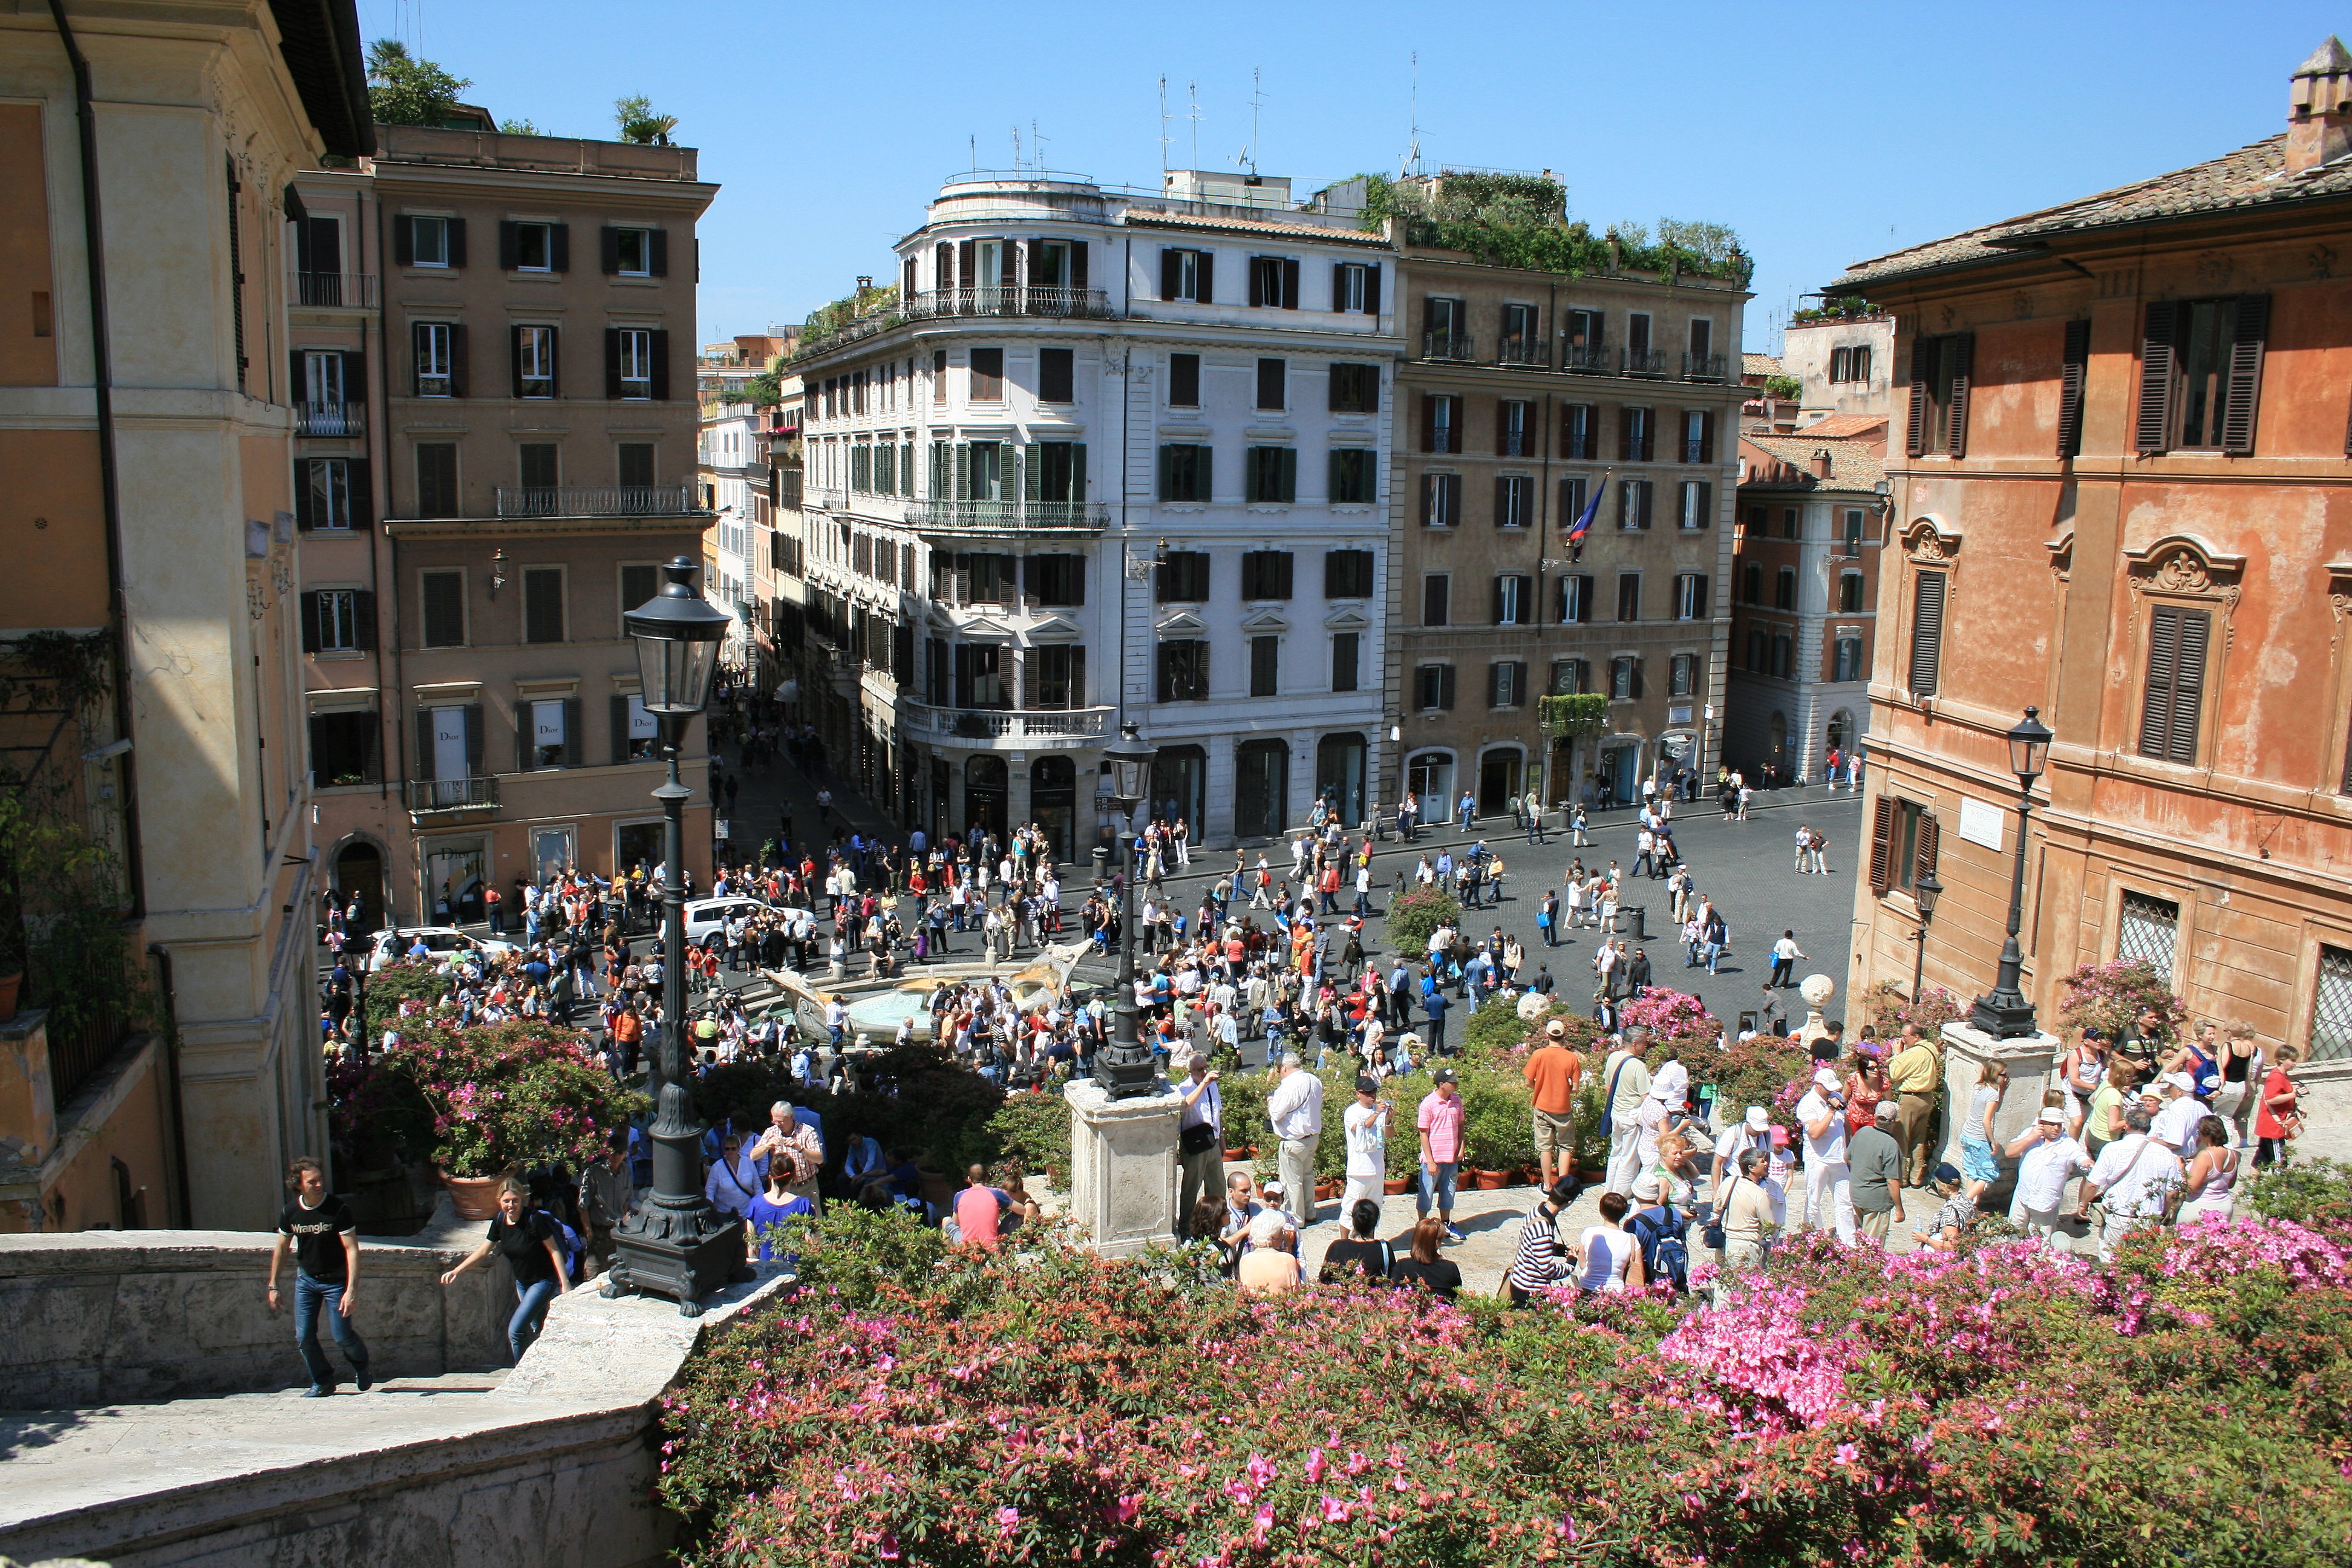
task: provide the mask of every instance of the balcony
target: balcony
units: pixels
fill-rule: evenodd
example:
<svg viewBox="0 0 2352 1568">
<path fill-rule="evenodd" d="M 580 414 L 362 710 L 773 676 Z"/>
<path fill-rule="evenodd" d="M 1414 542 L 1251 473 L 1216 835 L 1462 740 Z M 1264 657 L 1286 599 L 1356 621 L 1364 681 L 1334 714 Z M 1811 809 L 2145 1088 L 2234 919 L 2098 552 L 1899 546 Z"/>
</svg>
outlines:
<svg viewBox="0 0 2352 1568">
<path fill-rule="evenodd" d="M 902 312 L 908 321 L 967 317 L 1024 317 L 1042 319 L 1114 319 L 1117 315 L 1103 289 L 1041 287 L 987 287 L 966 289 L 940 289 L 916 293 Z"/>
<path fill-rule="evenodd" d="M 1097 707 L 1064 710 L 1025 710 L 944 708 L 902 700 L 896 706 L 908 735 L 934 745 L 978 750 L 1058 749 L 1071 750 L 1101 743 L 1107 732 L 1110 708 Z"/>
<path fill-rule="evenodd" d="M 1584 374 L 1606 374 L 1613 372 L 1617 367 L 1615 357 L 1608 348 L 1599 345 L 1563 344 L 1560 368 L 1564 371 Z"/>
<path fill-rule="evenodd" d="M 804 508 L 836 510 L 846 510 L 848 497 L 846 489 L 817 485 L 804 486 Z"/>
<path fill-rule="evenodd" d="M 1683 358 L 1683 379 L 1695 382 L 1723 382 L 1726 377 L 1727 355 L 1720 353 L 1706 354 L 1684 353 Z"/>
<path fill-rule="evenodd" d="M 1536 439 L 1533 434 L 1528 432 L 1504 432 L 1497 438 L 1497 456 L 1511 458 L 1526 458 L 1535 456 Z"/>
<path fill-rule="evenodd" d="M 498 811 L 500 802 L 498 778 L 491 776 L 443 780 L 407 780 L 403 783 L 404 801 L 414 824 Z"/>
<path fill-rule="evenodd" d="M 1045 500 L 982 500 L 929 499 L 906 502 L 908 524 L 917 528 L 982 532 L 1096 531 L 1108 526 L 1108 505 L 1097 503 Z"/>
<path fill-rule="evenodd" d="M 1711 463 L 1713 459 L 1711 443 L 1686 439 L 1682 444 L 1682 460 L 1685 464 L 1696 465 Z"/>
<path fill-rule="evenodd" d="M 306 437 L 357 438 L 364 436 L 364 405 L 350 403 L 320 403 L 305 402 L 295 405 L 297 435 Z"/>
<path fill-rule="evenodd" d="M 689 486 L 677 485 L 593 487 L 496 487 L 496 515 L 500 518 L 675 516 L 691 511 Z"/>
<path fill-rule="evenodd" d="M 1631 348 L 1621 350 L 1621 367 L 1624 374 L 1643 376 L 1664 376 L 1667 373 L 1667 354 L 1665 351 Z"/>
<path fill-rule="evenodd" d="M 289 301 L 295 308 L 373 310 L 377 305 L 377 278 L 373 274 L 306 271 L 298 269 L 289 273 Z"/>
<path fill-rule="evenodd" d="M 1549 369 L 1549 342 L 1539 338 L 1505 337 L 1499 346 L 1497 363 L 1507 366 L 1521 366 L 1540 369 Z"/>
<path fill-rule="evenodd" d="M 1469 363 L 1475 361 L 1475 342 L 1471 337 L 1438 331 L 1424 331 L 1422 357 L 1425 360 Z"/>
</svg>

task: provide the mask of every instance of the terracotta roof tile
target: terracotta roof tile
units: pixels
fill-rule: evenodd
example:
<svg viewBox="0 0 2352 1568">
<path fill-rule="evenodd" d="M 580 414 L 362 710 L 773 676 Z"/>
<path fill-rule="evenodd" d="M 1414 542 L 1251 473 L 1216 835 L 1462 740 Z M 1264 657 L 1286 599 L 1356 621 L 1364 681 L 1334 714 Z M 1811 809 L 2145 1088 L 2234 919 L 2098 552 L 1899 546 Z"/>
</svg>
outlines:
<svg viewBox="0 0 2352 1568">
<path fill-rule="evenodd" d="M 1743 353 L 1741 356 L 1743 375 L 1769 375 L 1781 374 L 1783 367 L 1781 359 L 1778 356 L 1754 353 Z"/>
<path fill-rule="evenodd" d="M 1824 439 L 1857 437 L 1885 429 L 1889 416 L 1882 414 L 1833 414 L 1811 425 L 1800 426 L 1798 434 Z"/>
<path fill-rule="evenodd" d="M 1811 438 L 1801 432 L 1787 436 L 1743 434 L 1740 441 L 1800 471 L 1801 487 L 1859 491 L 1874 491 L 1885 476 L 1885 460 L 1869 444 L 1854 439 Z M 1831 454 L 1832 470 L 1827 481 L 1815 481 L 1812 466 L 1818 453 L 1826 450 Z M 1770 487 L 1788 481 L 1752 479 L 1748 482 Z"/>
<path fill-rule="evenodd" d="M 1386 247 L 1386 237 L 1354 229 L 1256 220 L 1129 210 L 1124 220 L 1128 226 L 1204 230 L 1223 233 L 1274 236 L 1352 245 Z"/>
</svg>

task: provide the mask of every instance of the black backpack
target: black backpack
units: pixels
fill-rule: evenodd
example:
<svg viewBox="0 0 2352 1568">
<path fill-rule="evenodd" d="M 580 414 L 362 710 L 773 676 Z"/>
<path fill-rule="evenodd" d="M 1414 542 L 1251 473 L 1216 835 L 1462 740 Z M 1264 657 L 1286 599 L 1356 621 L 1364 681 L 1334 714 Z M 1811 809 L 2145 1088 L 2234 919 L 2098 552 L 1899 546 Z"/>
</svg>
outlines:
<svg viewBox="0 0 2352 1568">
<path fill-rule="evenodd" d="M 1644 1211 L 1633 1217 L 1630 1226 L 1641 1247 L 1646 1278 L 1652 1281 L 1669 1280 L 1677 1294 L 1688 1294 L 1688 1259 L 1685 1231 L 1687 1224 L 1668 1203 L 1658 1212 Z"/>
</svg>

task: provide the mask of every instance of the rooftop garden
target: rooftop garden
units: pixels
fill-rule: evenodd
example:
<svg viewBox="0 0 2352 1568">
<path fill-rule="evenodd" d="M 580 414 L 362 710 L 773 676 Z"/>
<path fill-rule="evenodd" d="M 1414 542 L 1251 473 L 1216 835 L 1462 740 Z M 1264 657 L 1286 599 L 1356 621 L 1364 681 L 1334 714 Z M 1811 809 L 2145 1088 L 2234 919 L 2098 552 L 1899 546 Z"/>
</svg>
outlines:
<svg viewBox="0 0 2352 1568">
<path fill-rule="evenodd" d="M 1631 270 L 1717 279 L 1746 286 L 1754 267 L 1731 227 L 1719 224 L 1661 217 L 1654 227 L 1633 221 L 1612 224 L 1597 235 L 1587 222 L 1569 216 L 1564 184 L 1544 175 L 1447 172 L 1430 181 L 1397 180 L 1369 174 L 1362 227 L 1381 232 L 1390 217 L 1402 218 L 1405 244 L 1462 251 L 1487 264 L 1580 276 Z"/>
<path fill-rule="evenodd" d="M 1880 308 L 1862 297 L 1848 296 L 1824 299 L 1821 305 L 1801 309 L 1793 312 L 1790 319 L 1792 324 L 1806 324 L 1831 321 L 1871 319 L 1884 314 Z"/>
<path fill-rule="evenodd" d="M 849 341 L 898 323 L 898 287 L 895 285 L 862 288 L 808 314 L 800 333 L 801 347 L 785 363 L 797 363 Z"/>
</svg>

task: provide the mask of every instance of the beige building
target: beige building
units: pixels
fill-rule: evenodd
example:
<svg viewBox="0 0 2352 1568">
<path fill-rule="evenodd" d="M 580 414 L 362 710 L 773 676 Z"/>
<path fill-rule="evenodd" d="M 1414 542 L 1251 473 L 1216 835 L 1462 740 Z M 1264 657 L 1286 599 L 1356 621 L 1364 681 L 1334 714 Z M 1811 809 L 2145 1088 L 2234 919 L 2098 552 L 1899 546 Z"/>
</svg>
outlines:
<svg viewBox="0 0 2352 1568">
<path fill-rule="evenodd" d="M 200 0 L 173 5 L 74 3 L 60 25 L 44 5 L 0 14 L 0 523 L 10 546 L 0 605 L 9 691 L 5 758 L 9 790 L 120 855 L 130 942 L 173 1034 L 135 1032 L 111 1004 L 65 1030 L 37 963 L 24 1013 L 0 1028 L 0 1230 L 269 1224 L 289 1156 L 325 1149 L 323 1092 L 313 1039 L 311 914 L 318 867 L 304 746 L 305 701 L 289 458 L 299 399 L 287 356 L 297 242 L 290 194 L 299 171 L 372 150 L 357 22 L 350 0 Z M 98 678 L 63 702 L 27 694 L 32 633 L 66 634 Z"/>
<path fill-rule="evenodd" d="M 322 881 L 377 921 L 403 924 L 482 920 L 484 890 L 570 863 L 604 876 L 661 857 L 653 723 L 636 701 L 636 665 L 620 616 L 652 595 L 660 561 L 701 557 L 709 518 L 695 493 L 694 226 L 715 190 L 698 180 L 694 149 L 498 133 L 484 114 L 478 130 L 383 125 L 373 158 L 303 174 L 289 372 L 301 382 L 296 467 L 309 737 Z M 710 814 L 701 801 L 688 805 L 689 865 L 707 872 Z"/>
<path fill-rule="evenodd" d="M 1893 406 L 1894 318 L 1858 300 L 1843 300 L 1802 312 L 1783 330 L 1782 374 L 1796 377 L 1802 384 L 1797 420 L 1799 431 L 1829 416 L 1874 416 L 1883 422 Z"/>
<path fill-rule="evenodd" d="M 1379 797 L 1391 804 L 1410 788 L 1431 820 L 1470 791 L 1482 815 L 1510 810 L 1510 798 L 1535 789 L 1549 802 L 1591 801 L 1604 784 L 1622 803 L 1661 766 L 1712 769 L 1724 677 L 1740 386 L 1738 365 L 1745 289 L 1728 279 L 1620 271 L 1578 277 L 1485 265 L 1464 254 L 1403 245 L 1398 306 L 1408 346 L 1396 400 L 1389 705 L 1402 733 Z M 1600 732 L 1548 741 L 1538 724 L 1538 698 L 1604 692 L 1608 721 Z M 1608 487 L 1579 556 L 1567 533 L 1603 484 Z"/>
</svg>

